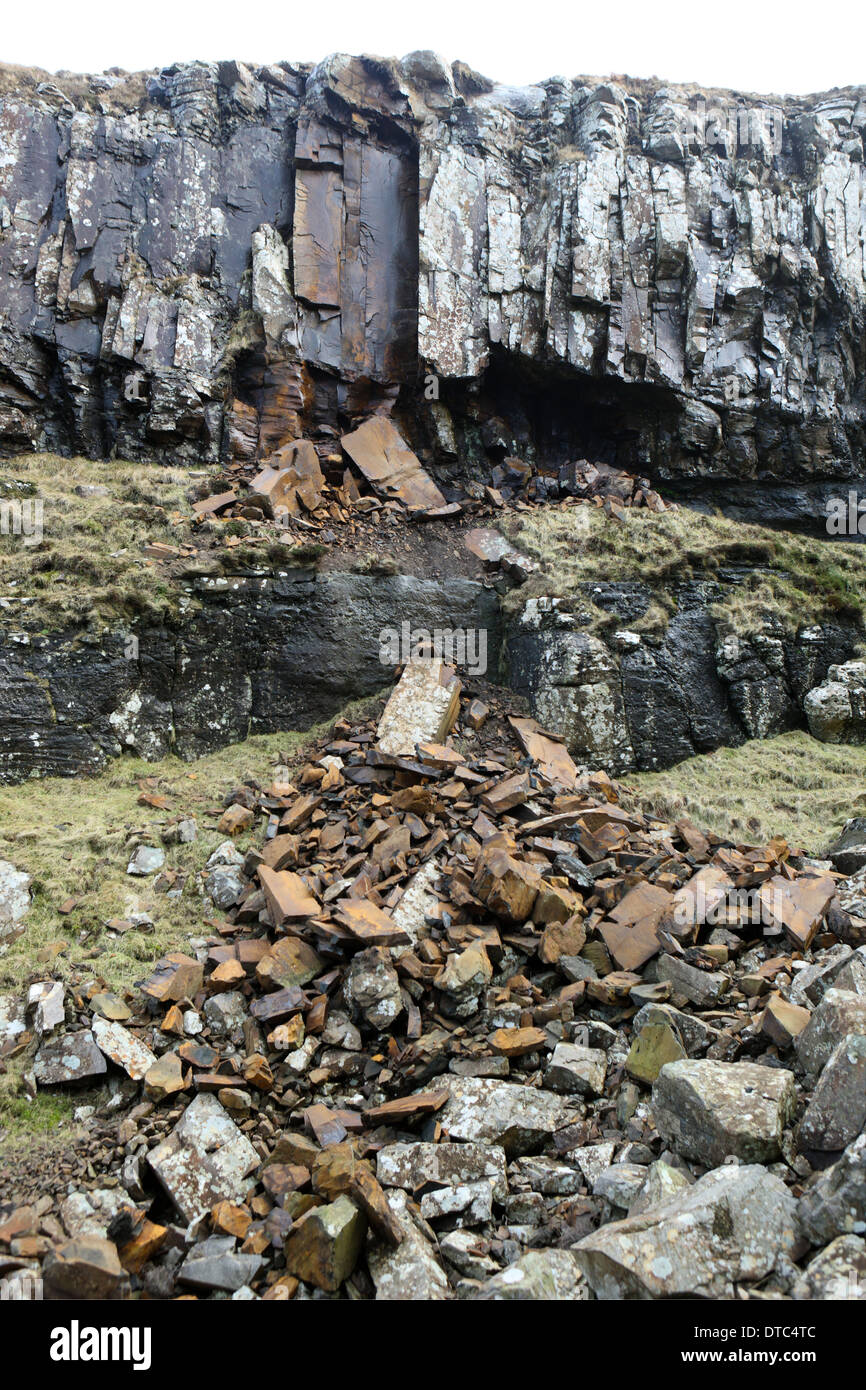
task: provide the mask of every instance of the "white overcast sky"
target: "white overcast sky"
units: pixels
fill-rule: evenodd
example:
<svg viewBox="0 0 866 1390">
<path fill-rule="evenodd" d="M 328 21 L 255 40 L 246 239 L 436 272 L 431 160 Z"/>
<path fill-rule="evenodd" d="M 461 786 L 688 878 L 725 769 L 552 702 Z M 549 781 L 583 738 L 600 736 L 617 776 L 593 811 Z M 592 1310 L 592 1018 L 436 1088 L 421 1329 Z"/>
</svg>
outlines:
<svg viewBox="0 0 866 1390">
<path fill-rule="evenodd" d="M 469 0 L 322 0 L 311 4 L 288 0 L 209 0 L 142 0 L 90 0 L 79 6 L 67 0 L 6 0 L 0 32 L 0 62 L 93 73 L 111 66 L 145 70 L 181 60 L 235 58 L 261 63 L 282 60 L 315 61 L 334 51 L 400 56 L 417 48 L 434 48 L 449 60 L 461 58 L 491 78 L 520 85 L 549 76 L 628 74 L 766 93 L 802 94 L 866 82 L 866 0 L 770 0 L 701 0 L 701 4 L 675 0 L 589 0 L 589 4 L 533 0 L 492 5 Z"/>
</svg>

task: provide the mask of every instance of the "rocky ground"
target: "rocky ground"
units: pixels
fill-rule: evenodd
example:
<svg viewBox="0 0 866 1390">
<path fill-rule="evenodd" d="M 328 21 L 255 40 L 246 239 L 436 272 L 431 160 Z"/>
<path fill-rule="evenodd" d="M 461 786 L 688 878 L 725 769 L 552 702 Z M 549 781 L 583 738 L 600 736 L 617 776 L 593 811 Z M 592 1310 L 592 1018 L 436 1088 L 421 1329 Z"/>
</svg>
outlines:
<svg viewBox="0 0 866 1390">
<path fill-rule="evenodd" d="M 0 1002 L 2 1064 L 33 1096 L 76 1095 L 80 1143 L 46 1163 L 44 1150 L 4 1166 L 0 1228 L 0 1273 L 8 1289 L 38 1274 L 48 1298 L 658 1299 L 673 1296 L 755 1300 L 854 1299 L 866 1297 L 866 892 L 862 824 L 853 824 L 834 862 L 812 860 L 778 837 L 765 845 L 734 844 L 684 821 L 668 825 L 625 810 L 609 777 L 576 768 L 563 745 L 494 688 L 463 688 L 438 661 L 409 664 L 379 719 L 337 723 L 297 768 L 274 766 L 270 785 L 241 784 L 226 798 L 220 824 L 226 838 L 201 866 L 202 934 L 155 964 L 134 989 L 113 992 L 86 966 L 61 980 L 44 964 L 25 993 Z M 28 881 L 6 865 L 1 887 L 7 938 L 27 932 Z M 140 878 L 165 873 L 165 848 L 142 841 L 128 866 Z M 195 823 L 167 818 L 164 839 L 195 842 Z M 241 854 L 236 837 L 254 829 L 256 844 Z"/>
</svg>

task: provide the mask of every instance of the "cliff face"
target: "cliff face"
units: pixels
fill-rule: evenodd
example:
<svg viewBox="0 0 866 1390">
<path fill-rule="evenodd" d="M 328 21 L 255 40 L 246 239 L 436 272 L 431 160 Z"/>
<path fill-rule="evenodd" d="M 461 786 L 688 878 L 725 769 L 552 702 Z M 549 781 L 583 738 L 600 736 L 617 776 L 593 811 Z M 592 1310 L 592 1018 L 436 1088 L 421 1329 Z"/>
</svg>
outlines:
<svg viewBox="0 0 866 1390">
<path fill-rule="evenodd" d="M 456 473 L 514 452 L 544 464 L 588 456 L 685 484 L 761 491 L 856 479 L 866 443 L 866 205 L 864 88 L 774 106 L 744 97 L 737 125 L 733 97 L 556 79 L 522 90 L 494 86 L 462 66 L 417 53 L 399 62 L 336 56 L 311 69 L 282 64 L 253 71 L 236 62 L 178 66 L 150 76 L 48 81 L 6 71 L 0 101 L 0 448 L 212 460 L 264 456 L 300 433 L 319 443 L 372 410 L 396 412 L 425 461 Z"/>
</svg>

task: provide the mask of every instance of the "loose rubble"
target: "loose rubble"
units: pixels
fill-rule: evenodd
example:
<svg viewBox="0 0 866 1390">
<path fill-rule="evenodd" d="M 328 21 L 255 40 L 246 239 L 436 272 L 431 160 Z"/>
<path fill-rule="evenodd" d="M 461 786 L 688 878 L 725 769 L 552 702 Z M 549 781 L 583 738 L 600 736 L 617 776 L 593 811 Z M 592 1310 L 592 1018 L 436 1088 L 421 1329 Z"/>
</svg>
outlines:
<svg viewBox="0 0 866 1390">
<path fill-rule="evenodd" d="M 841 876 L 777 839 L 764 846 L 734 844 L 683 821 L 666 825 L 625 809 L 609 777 L 576 767 L 561 744 L 492 689 L 463 688 L 438 661 L 418 655 L 407 667 L 378 721 L 336 723 L 299 768 L 235 789 L 215 813 L 228 836 L 242 820 L 254 833 L 245 853 L 228 838 L 200 867 L 206 926 L 188 948 L 157 960 L 133 991 L 113 995 L 96 974 L 59 982 L 48 973 L 0 1003 L 0 1060 L 33 1050 L 32 1089 L 90 1087 L 80 1121 L 91 1169 L 38 1197 L 9 1183 L 0 1206 L 0 1267 L 5 1278 L 41 1270 L 48 1298 L 447 1299 L 862 1298 L 866 1220 L 866 920 L 843 907 Z"/>
</svg>

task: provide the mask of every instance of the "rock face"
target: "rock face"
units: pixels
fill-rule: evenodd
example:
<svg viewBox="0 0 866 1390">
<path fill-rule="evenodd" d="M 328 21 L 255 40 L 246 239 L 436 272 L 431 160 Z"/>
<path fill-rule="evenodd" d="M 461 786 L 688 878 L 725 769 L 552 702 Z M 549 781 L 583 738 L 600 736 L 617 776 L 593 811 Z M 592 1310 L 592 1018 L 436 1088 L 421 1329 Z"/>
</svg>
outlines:
<svg viewBox="0 0 866 1390">
<path fill-rule="evenodd" d="M 473 628 L 487 631 L 491 670 L 498 659 L 500 625 L 496 595 L 470 579 L 423 580 L 412 576 L 374 576 L 296 570 L 274 574 L 240 575 L 219 586 L 211 580 L 190 580 L 189 593 L 194 610 L 178 628 L 144 628 L 137 633 L 137 659 L 129 660 L 124 633 L 111 630 L 94 637 L 78 630 L 18 638 L 0 630 L 0 782 L 15 782 L 29 775 L 70 775 L 100 768 L 108 758 L 129 750 L 153 759 L 171 750 L 188 759 L 256 732 L 306 727 L 357 698 L 380 691 L 391 673 L 380 661 L 379 633 L 405 619 L 417 628 Z M 6 929 L 0 907 L 0 936 Z"/>
<path fill-rule="evenodd" d="M 662 637 L 649 636 L 631 630 L 650 610 L 654 595 L 639 581 L 585 585 L 586 608 L 572 604 L 569 612 L 557 598 L 530 598 L 508 625 L 506 647 L 509 684 L 528 698 L 535 717 L 561 733 L 574 757 L 616 772 L 665 767 L 702 752 L 784 732 L 808 722 L 812 734 L 826 741 L 856 741 L 863 727 L 848 713 L 838 729 L 814 715 L 820 693 L 837 687 L 838 682 L 824 683 L 829 671 L 864 665 L 846 661 L 859 642 L 856 628 L 842 619 L 801 628 L 794 636 L 770 622 L 764 630 L 731 634 L 712 611 L 736 576 L 730 574 L 717 582 L 695 581 L 673 585 L 669 594 L 675 610 Z M 584 630 L 590 620 L 590 601 L 617 621 L 619 629 L 608 642 Z"/>
<path fill-rule="evenodd" d="M 818 478 L 854 478 L 864 442 L 863 89 L 774 105 L 757 100 L 744 122 L 707 119 L 706 102 L 674 86 L 655 91 L 557 78 L 520 90 L 502 87 L 425 52 L 398 61 L 335 55 L 316 65 L 193 63 L 132 77 L 94 78 L 89 89 L 22 76 L 0 103 L 0 141 L 8 156 L 3 191 L 0 446 L 10 451 L 35 446 L 99 456 L 252 457 L 375 408 L 417 406 L 419 439 L 446 462 L 482 453 L 595 457 L 685 481 L 708 478 L 741 490 L 760 475 L 806 490 Z M 527 363 L 555 368 L 542 382 L 547 408 L 529 413 Z M 462 408 L 467 386 L 484 386 L 483 427 Z M 419 367 L 440 379 L 439 399 L 420 400 Z"/>
</svg>

